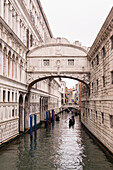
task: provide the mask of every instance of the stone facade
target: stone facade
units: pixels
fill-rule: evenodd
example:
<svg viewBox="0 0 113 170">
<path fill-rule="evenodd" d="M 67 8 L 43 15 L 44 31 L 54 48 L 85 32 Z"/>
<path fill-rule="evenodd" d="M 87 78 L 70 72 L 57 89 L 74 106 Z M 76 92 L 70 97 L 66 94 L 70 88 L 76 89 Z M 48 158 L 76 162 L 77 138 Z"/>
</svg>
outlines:
<svg viewBox="0 0 113 170">
<path fill-rule="evenodd" d="M 113 8 L 112 8 L 106 20 L 96 38 L 88 54 L 88 55 L 90 62 L 90 92 L 89 94 L 87 90 L 84 85 L 82 88 L 82 100 L 81 117 L 82 123 L 88 128 L 91 133 L 96 136 L 99 141 L 101 141 L 113 154 Z"/>
<path fill-rule="evenodd" d="M 61 80 L 61 104 L 64 105 L 66 104 L 66 82 Z"/>
<path fill-rule="evenodd" d="M 44 119 L 44 113 L 46 109 L 55 109 L 58 111 L 60 101 L 60 82 L 57 80 L 45 80 L 37 83 L 30 89 L 30 93 L 28 93 L 27 74 L 27 52 L 41 43 L 45 43 L 47 39 L 51 39 L 53 36 L 46 17 L 44 13 L 43 9 L 39 0 L 0 0 L 0 143 L 3 143 L 12 138 L 16 136 L 22 131 L 29 128 L 29 118 L 30 114 L 37 114 L 37 123 Z M 45 105 L 42 103 L 46 103 Z"/>
</svg>

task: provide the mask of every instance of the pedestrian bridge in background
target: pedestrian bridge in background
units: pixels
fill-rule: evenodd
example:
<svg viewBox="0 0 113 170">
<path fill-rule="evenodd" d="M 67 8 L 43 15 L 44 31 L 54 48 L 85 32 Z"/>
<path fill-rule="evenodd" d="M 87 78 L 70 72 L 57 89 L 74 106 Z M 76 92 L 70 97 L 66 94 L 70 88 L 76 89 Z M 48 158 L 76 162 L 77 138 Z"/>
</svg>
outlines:
<svg viewBox="0 0 113 170">
<path fill-rule="evenodd" d="M 88 51 L 88 48 L 81 46 L 81 44 L 77 41 L 74 42 L 76 43 L 70 44 L 70 43 L 67 39 L 61 38 L 53 38 L 42 44 L 40 44 L 35 48 L 31 49 L 27 55 L 27 79 L 28 89 L 30 89 L 33 85 L 39 81 L 49 78 L 49 79 L 54 78 L 62 77 L 65 78 L 69 78 L 77 80 L 87 85 L 89 84 L 89 75 L 90 69 L 89 60 L 87 55 Z"/>
<path fill-rule="evenodd" d="M 71 108 L 73 108 L 79 110 L 80 106 L 79 108 L 79 105 L 71 104 L 72 105 L 68 104 L 66 104 L 62 106 L 62 109 Z"/>
</svg>

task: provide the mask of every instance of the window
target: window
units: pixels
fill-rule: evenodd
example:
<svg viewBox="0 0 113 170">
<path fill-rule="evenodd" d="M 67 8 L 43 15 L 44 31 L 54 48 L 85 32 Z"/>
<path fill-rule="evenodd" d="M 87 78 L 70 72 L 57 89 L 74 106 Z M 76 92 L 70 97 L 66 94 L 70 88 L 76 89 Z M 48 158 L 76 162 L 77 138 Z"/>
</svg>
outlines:
<svg viewBox="0 0 113 170">
<path fill-rule="evenodd" d="M 68 65 L 73 66 L 74 64 L 74 59 L 69 59 L 68 61 Z"/>
<path fill-rule="evenodd" d="M 97 88 L 98 91 L 98 80 L 96 80 Z"/>
<path fill-rule="evenodd" d="M 5 102 L 6 94 L 5 90 L 3 90 L 3 102 Z"/>
<path fill-rule="evenodd" d="M 104 114 L 105 113 L 101 112 L 102 124 L 104 124 Z"/>
<path fill-rule="evenodd" d="M 99 65 L 99 56 L 97 54 L 96 58 L 97 62 L 97 65 Z"/>
<path fill-rule="evenodd" d="M 113 48 L 113 34 L 111 37 L 111 51 Z"/>
<path fill-rule="evenodd" d="M 45 66 L 49 66 L 49 60 L 43 60 L 43 65 Z"/>
<path fill-rule="evenodd" d="M 30 38 L 30 47 L 32 47 L 33 37 L 31 33 Z"/>
<path fill-rule="evenodd" d="M 10 102 L 10 91 L 8 91 L 8 102 Z"/>
<path fill-rule="evenodd" d="M 28 49 L 29 47 L 29 29 L 27 29 L 26 32 L 26 45 Z"/>
<path fill-rule="evenodd" d="M 12 117 L 14 117 L 14 109 L 12 109 Z"/>
<path fill-rule="evenodd" d="M 113 128 L 113 115 L 109 115 L 110 123 L 110 127 Z"/>
<path fill-rule="evenodd" d="M 103 87 L 105 87 L 105 76 L 102 76 L 103 82 Z"/>
<path fill-rule="evenodd" d="M 92 94 L 93 92 L 93 82 L 92 84 Z"/>
<path fill-rule="evenodd" d="M 105 58 L 105 47 L 103 47 L 102 50 L 102 57 Z"/>
<path fill-rule="evenodd" d="M 97 118 L 97 110 L 96 112 L 96 120 Z"/>
<path fill-rule="evenodd" d="M 113 70 L 111 73 L 111 84 L 113 84 Z"/>
<path fill-rule="evenodd" d="M 12 92 L 12 103 L 14 100 L 14 92 Z"/>
<path fill-rule="evenodd" d="M 93 60 L 91 64 L 93 69 L 94 66 L 93 62 Z"/>
</svg>

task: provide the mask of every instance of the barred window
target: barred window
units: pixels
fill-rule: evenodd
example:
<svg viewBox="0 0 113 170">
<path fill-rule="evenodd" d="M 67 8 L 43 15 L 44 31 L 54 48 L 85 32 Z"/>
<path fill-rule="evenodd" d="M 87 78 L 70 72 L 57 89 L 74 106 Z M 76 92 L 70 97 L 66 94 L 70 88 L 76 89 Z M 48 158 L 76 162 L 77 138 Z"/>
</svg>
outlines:
<svg viewBox="0 0 113 170">
<path fill-rule="evenodd" d="M 105 76 L 102 76 L 103 82 L 103 87 L 105 87 Z"/>
<path fill-rule="evenodd" d="M 68 65 L 73 66 L 74 64 L 74 59 L 69 59 L 68 61 Z"/>
<path fill-rule="evenodd" d="M 8 91 L 8 103 L 10 100 L 10 91 Z"/>
<path fill-rule="evenodd" d="M 99 65 L 99 56 L 97 54 L 96 58 L 97 62 L 97 65 Z"/>
<path fill-rule="evenodd" d="M 111 51 L 113 48 L 113 34 L 111 37 Z"/>
<path fill-rule="evenodd" d="M 105 47 L 103 47 L 102 50 L 102 56 L 104 59 L 106 54 L 105 51 Z"/>
<path fill-rule="evenodd" d="M 111 84 L 113 84 L 113 70 L 111 73 Z"/>
<path fill-rule="evenodd" d="M 96 80 L 97 88 L 98 91 L 98 80 Z"/>
<path fill-rule="evenodd" d="M 101 112 L 102 124 L 104 124 L 104 114 L 105 113 Z"/>
<path fill-rule="evenodd" d="M 6 97 L 6 93 L 4 89 L 3 91 L 3 102 L 5 102 Z"/>
<path fill-rule="evenodd" d="M 49 66 L 50 62 L 49 60 L 43 60 L 43 65 L 45 66 Z"/>
<path fill-rule="evenodd" d="M 93 69 L 94 65 L 93 60 L 91 63 Z"/>
<path fill-rule="evenodd" d="M 113 115 L 109 115 L 110 121 L 110 127 L 113 128 Z"/>
</svg>

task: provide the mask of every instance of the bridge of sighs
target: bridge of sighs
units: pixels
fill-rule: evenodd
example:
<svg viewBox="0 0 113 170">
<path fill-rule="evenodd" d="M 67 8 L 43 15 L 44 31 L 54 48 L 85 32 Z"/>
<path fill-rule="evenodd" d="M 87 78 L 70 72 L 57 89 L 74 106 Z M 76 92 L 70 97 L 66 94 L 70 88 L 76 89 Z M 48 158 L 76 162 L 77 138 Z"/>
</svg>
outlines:
<svg viewBox="0 0 113 170">
<path fill-rule="evenodd" d="M 37 82 L 48 78 L 50 79 L 52 78 L 61 77 L 74 79 L 82 82 L 87 85 L 89 84 L 89 75 L 90 69 L 89 62 L 87 54 L 88 52 L 88 48 L 81 46 L 81 44 L 77 41 L 74 42 L 76 43 L 70 44 L 70 43 L 67 39 L 61 38 L 53 38 L 42 44 L 40 44 L 35 48 L 31 49 L 27 56 L 27 78 L 28 90 Z"/>
</svg>

